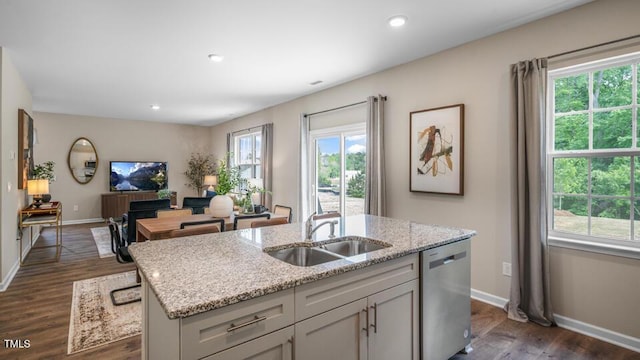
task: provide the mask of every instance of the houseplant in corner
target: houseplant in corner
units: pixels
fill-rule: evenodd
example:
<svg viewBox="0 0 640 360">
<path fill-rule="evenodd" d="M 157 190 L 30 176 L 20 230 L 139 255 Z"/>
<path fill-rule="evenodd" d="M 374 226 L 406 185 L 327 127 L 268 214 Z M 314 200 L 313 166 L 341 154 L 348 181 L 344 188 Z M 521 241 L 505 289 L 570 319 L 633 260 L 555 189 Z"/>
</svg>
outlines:
<svg viewBox="0 0 640 360">
<path fill-rule="evenodd" d="M 37 180 L 40 179 L 44 179 L 48 180 L 49 184 L 55 181 L 56 177 L 54 171 L 55 161 L 48 161 L 41 164 L 35 164 L 33 172 L 33 178 Z M 51 199 L 51 194 L 42 194 L 42 202 L 48 203 Z"/>
<path fill-rule="evenodd" d="M 196 189 L 197 196 L 201 196 L 204 185 L 204 176 L 212 173 L 214 169 L 214 164 L 211 155 L 207 155 L 199 153 L 192 153 L 188 163 L 187 170 L 183 173 L 187 178 L 187 182 L 186 186 Z"/>
<path fill-rule="evenodd" d="M 210 213 L 215 217 L 229 217 L 233 212 L 233 200 L 227 195 L 239 185 L 239 170 L 235 167 L 229 167 L 224 159 L 219 161 L 217 172 L 217 184 L 216 189 L 217 195 L 212 198 L 209 205 Z"/>
</svg>

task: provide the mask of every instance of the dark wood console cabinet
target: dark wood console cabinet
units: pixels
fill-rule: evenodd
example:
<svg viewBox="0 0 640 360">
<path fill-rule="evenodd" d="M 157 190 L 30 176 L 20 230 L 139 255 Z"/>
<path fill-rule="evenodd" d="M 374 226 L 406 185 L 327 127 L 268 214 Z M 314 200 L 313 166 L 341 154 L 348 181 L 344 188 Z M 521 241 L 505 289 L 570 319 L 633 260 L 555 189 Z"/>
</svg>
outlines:
<svg viewBox="0 0 640 360">
<path fill-rule="evenodd" d="M 101 212 L 102 218 L 107 219 L 111 217 L 116 218 L 121 218 L 123 214 L 128 211 L 130 201 L 158 199 L 156 192 L 145 192 L 141 191 L 139 192 L 115 192 L 102 194 L 101 199 Z M 171 200 L 171 205 L 177 205 L 177 194 L 172 191 Z"/>
</svg>

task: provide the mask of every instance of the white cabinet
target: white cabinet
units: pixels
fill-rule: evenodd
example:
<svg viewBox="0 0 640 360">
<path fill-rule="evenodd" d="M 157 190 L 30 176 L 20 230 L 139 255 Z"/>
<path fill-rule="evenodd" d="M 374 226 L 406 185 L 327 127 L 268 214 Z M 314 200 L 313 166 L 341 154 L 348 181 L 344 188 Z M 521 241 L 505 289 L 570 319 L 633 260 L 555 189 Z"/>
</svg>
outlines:
<svg viewBox="0 0 640 360">
<path fill-rule="evenodd" d="M 242 359 L 265 360 L 296 359 L 352 359 L 356 360 L 379 359 L 418 359 L 419 320 L 418 307 L 419 294 L 418 281 L 419 271 L 418 253 L 391 260 L 221 308 L 180 319 L 168 319 L 155 295 L 144 279 L 142 295 L 143 315 L 142 359 L 206 359 L 211 360 Z"/>
<path fill-rule="evenodd" d="M 369 296 L 368 301 L 369 328 L 368 337 L 368 360 L 403 359 L 419 359 L 419 283 L 417 279 Z"/>
<path fill-rule="evenodd" d="M 367 307 L 367 299 L 360 299 L 295 324 L 295 353 L 298 359 L 313 360 L 338 359 L 345 360 L 367 360 L 367 339 L 366 335 L 367 319 L 365 311 Z"/>
<path fill-rule="evenodd" d="M 263 336 L 205 358 L 205 360 L 295 360 L 293 357 L 293 343 L 294 327 L 292 326 Z"/>
<path fill-rule="evenodd" d="M 356 360 L 419 359 L 419 289 L 418 280 L 413 280 L 347 304 L 296 323 L 295 328 L 295 354 L 301 359 L 319 360 L 326 359 Z"/>
</svg>

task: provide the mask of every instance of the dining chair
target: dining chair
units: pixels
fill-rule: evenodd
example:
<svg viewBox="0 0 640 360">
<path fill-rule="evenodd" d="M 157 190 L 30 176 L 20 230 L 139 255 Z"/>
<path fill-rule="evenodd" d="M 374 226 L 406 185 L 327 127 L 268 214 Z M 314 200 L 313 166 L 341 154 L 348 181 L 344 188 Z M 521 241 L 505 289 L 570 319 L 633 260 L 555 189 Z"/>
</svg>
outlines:
<svg viewBox="0 0 640 360">
<path fill-rule="evenodd" d="M 253 228 L 265 227 L 269 226 L 280 225 L 289 223 L 288 219 L 283 217 L 279 217 L 281 218 L 276 218 L 265 220 L 252 221 L 250 227 Z"/>
<path fill-rule="evenodd" d="M 292 220 L 292 208 L 287 206 L 279 205 L 274 205 L 274 209 L 273 213 L 277 215 L 282 215 L 286 216 L 288 222 L 290 223 Z"/>
<path fill-rule="evenodd" d="M 118 224 L 110 217 L 107 222 L 111 237 L 112 247 L 116 249 L 115 253 L 116 259 L 119 263 L 130 263 L 134 261 L 128 251 L 127 242 L 122 240 L 118 226 Z M 141 297 L 137 297 L 127 300 L 118 302 L 115 295 L 119 292 L 141 287 L 140 283 L 137 284 L 125 287 L 114 289 L 110 291 L 110 295 L 111 301 L 114 306 L 119 306 L 135 302 L 141 301 Z"/>
<path fill-rule="evenodd" d="M 311 218 L 314 220 L 326 219 L 328 218 L 341 217 L 341 215 L 339 212 L 335 211 L 328 211 L 328 212 L 321 214 L 315 215 Z"/>
<path fill-rule="evenodd" d="M 191 208 L 185 208 L 181 209 L 171 209 L 157 210 L 156 214 L 157 218 L 177 217 L 182 216 L 188 216 L 193 214 L 191 213 L 193 213 Z"/>
<path fill-rule="evenodd" d="M 252 222 L 256 219 L 264 218 L 268 220 L 271 218 L 271 214 L 267 213 L 265 214 L 238 215 L 234 217 L 233 231 L 234 230 L 250 228 Z"/>
<path fill-rule="evenodd" d="M 197 235 L 211 233 L 215 233 L 219 232 L 224 231 L 225 227 L 224 219 L 211 219 L 209 220 L 194 221 L 188 222 L 184 222 L 180 224 L 180 229 L 175 229 L 170 232 L 170 237 L 177 237 Z"/>
</svg>

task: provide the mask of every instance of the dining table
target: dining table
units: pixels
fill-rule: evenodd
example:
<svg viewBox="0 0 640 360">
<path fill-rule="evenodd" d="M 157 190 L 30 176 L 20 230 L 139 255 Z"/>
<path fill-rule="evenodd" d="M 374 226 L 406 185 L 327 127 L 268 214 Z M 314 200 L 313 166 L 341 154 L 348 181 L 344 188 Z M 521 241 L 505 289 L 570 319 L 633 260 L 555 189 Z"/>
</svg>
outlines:
<svg viewBox="0 0 640 360">
<path fill-rule="evenodd" d="M 136 241 L 141 242 L 149 240 L 153 240 L 168 239 L 172 230 L 180 229 L 181 224 L 187 222 L 196 222 L 217 219 L 223 219 L 225 224 L 225 231 L 233 230 L 233 221 L 234 217 L 215 217 L 210 214 L 194 214 L 192 215 L 157 218 L 152 218 L 138 219 L 136 222 Z M 287 216 L 273 213 L 268 213 L 271 219 Z M 236 216 L 251 215 L 252 214 L 240 214 Z"/>
</svg>

